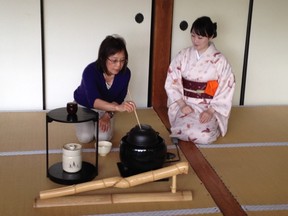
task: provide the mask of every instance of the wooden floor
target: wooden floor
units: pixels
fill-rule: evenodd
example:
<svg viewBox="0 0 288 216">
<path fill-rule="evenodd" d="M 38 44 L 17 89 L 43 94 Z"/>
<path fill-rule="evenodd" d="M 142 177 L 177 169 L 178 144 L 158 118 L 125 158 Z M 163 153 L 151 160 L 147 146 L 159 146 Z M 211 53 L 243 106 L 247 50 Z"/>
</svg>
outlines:
<svg viewBox="0 0 288 216">
<path fill-rule="evenodd" d="M 42 190 L 63 187 L 46 178 L 45 147 L 45 112 L 20 112 L 14 113 L 4 112 L 0 113 L 0 188 L 1 192 L 0 201 L 0 215 L 124 215 L 208 215 L 212 216 L 225 215 L 253 215 L 257 216 L 276 215 L 288 215 L 288 174 L 287 170 L 288 140 L 287 130 L 288 126 L 288 107 L 284 106 L 275 107 L 236 107 L 232 109 L 228 134 L 211 145 L 196 145 L 183 142 L 179 144 L 181 148 L 180 155 L 181 161 L 190 161 L 189 175 L 182 175 L 177 177 L 177 190 L 191 190 L 193 194 L 193 200 L 184 202 L 146 203 L 93 205 L 69 207 L 33 208 L 34 200 Z M 137 123 L 134 114 L 123 113 L 115 115 L 115 133 L 112 152 L 106 157 L 99 157 L 99 174 L 94 180 L 120 175 L 117 165 L 119 161 L 119 145 L 121 138 Z M 50 164 L 61 160 L 61 145 L 70 142 L 77 142 L 73 124 L 49 123 L 49 140 L 50 146 L 54 151 L 50 156 Z M 165 141 L 170 152 L 177 152 L 169 137 L 167 118 L 165 120 L 165 112 L 151 109 L 139 109 L 138 113 L 140 122 L 151 125 Z M 151 183 L 124 190 L 113 188 L 90 192 L 89 194 L 105 194 L 160 191 L 170 191 L 171 180 Z M 93 152 L 88 152 L 83 155 L 85 160 L 94 161 Z M 82 147 L 92 149 L 94 142 Z M 230 202 L 230 208 L 226 206 Z"/>
</svg>

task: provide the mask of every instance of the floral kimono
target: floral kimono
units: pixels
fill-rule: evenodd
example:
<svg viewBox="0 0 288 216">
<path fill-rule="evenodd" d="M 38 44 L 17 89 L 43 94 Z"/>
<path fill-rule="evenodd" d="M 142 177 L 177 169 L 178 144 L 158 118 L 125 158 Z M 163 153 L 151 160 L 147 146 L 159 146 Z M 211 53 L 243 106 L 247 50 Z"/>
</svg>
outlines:
<svg viewBox="0 0 288 216">
<path fill-rule="evenodd" d="M 180 51 L 170 64 L 167 74 L 165 88 L 168 98 L 167 102 L 169 119 L 171 126 L 171 137 L 175 137 L 187 141 L 191 141 L 198 144 L 208 144 L 216 140 L 220 134 L 223 136 L 227 133 L 228 121 L 232 104 L 232 100 L 235 87 L 235 80 L 230 66 L 227 60 L 215 47 L 212 42 L 207 50 L 199 57 L 198 53 L 194 47 L 190 47 Z M 215 111 L 211 120 L 206 123 L 200 123 L 199 118 L 200 113 L 212 107 Z M 193 108 L 194 112 L 186 115 L 181 112 L 179 106 L 176 101 L 182 98 L 185 103 Z"/>
</svg>

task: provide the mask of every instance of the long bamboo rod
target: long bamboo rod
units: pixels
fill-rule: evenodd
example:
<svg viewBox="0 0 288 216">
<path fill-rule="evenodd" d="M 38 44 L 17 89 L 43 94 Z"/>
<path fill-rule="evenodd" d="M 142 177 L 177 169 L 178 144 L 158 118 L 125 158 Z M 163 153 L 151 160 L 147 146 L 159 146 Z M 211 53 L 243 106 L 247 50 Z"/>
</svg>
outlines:
<svg viewBox="0 0 288 216">
<path fill-rule="evenodd" d="M 155 170 L 146 172 L 125 178 L 119 177 L 113 177 L 100 180 L 97 180 L 79 184 L 49 190 L 41 191 L 39 195 L 41 199 L 46 199 L 64 196 L 71 195 L 83 192 L 99 189 L 111 187 L 122 188 L 129 188 L 138 185 L 159 180 L 162 179 L 180 174 L 188 174 L 188 162 L 180 162 L 170 166 Z"/>
<path fill-rule="evenodd" d="M 93 195 L 69 196 L 64 197 L 60 197 L 48 199 L 42 199 L 36 198 L 34 204 L 34 208 L 54 207 L 67 206 L 71 206 L 105 204 L 128 203 L 132 203 L 155 202 L 170 202 L 189 201 L 193 200 L 191 191 L 179 191 L 175 193 L 167 192 L 144 193 L 122 194 L 115 194 Z"/>
</svg>

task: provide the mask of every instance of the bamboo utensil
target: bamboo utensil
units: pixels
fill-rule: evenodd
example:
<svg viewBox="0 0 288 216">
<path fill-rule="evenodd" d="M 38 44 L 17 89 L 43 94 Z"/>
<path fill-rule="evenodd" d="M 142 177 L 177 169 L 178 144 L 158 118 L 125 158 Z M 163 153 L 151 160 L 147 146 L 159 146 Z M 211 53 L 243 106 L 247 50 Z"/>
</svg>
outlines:
<svg viewBox="0 0 288 216">
<path fill-rule="evenodd" d="M 34 207 L 37 208 L 47 207 L 66 206 L 93 205 L 98 204 L 128 203 L 154 202 L 179 201 L 192 201 L 192 191 L 176 191 L 176 175 L 181 174 L 188 174 L 188 162 L 178 162 L 180 163 L 163 168 L 143 173 L 125 178 L 119 177 L 113 177 L 79 184 L 40 192 L 39 196 L 35 200 Z M 129 188 L 138 185 L 166 178 L 172 176 L 172 181 L 171 192 L 128 193 L 112 194 L 83 195 L 73 196 L 73 194 L 110 187 L 123 188 Z"/>
<path fill-rule="evenodd" d="M 71 196 L 59 197 L 48 199 L 36 199 L 34 204 L 34 208 L 54 207 L 67 206 L 77 206 L 90 205 L 109 204 L 132 203 L 156 202 L 171 202 L 192 201 L 192 192 L 187 190 L 188 191 L 179 191 L 175 193 L 167 192 L 143 193 L 133 193 L 105 194 L 91 195 Z"/>
<path fill-rule="evenodd" d="M 39 195 L 41 199 L 47 199 L 51 198 L 64 196 L 68 195 L 77 194 L 83 192 L 105 188 L 111 187 L 120 188 L 128 188 L 136 186 L 142 184 L 155 181 L 162 179 L 180 174 L 188 174 L 188 162 L 181 162 L 164 168 L 155 170 L 142 173 L 132 176 L 126 178 L 118 177 L 114 177 L 78 184 L 70 186 L 67 186 L 55 189 L 41 191 Z M 173 183 L 172 192 L 176 192 L 176 185 L 177 184 Z"/>
<path fill-rule="evenodd" d="M 139 127 L 141 130 L 141 125 L 137 114 L 136 109 L 134 109 L 134 113 Z M 130 100 L 134 101 L 133 100 L 129 90 L 128 88 L 128 94 L 130 98 Z"/>
</svg>

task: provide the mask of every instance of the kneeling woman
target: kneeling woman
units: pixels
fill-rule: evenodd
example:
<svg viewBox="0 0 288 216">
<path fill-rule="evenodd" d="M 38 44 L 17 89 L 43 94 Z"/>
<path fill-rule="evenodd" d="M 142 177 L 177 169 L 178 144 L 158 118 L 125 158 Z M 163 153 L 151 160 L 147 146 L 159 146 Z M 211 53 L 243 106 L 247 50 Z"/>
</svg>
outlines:
<svg viewBox="0 0 288 216">
<path fill-rule="evenodd" d="M 74 92 L 74 100 L 80 105 L 98 111 L 99 115 L 99 140 L 111 140 L 113 133 L 113 118 L 114 112 L 133 112 L 136 107 L 134 102 L 130 101 L 124 101 L 126 96 L 131 75 L 129 68 L 127 67 L 128 59 L 128 55 L 124 39 L 118 36 L 113 35 L 111 36 L 107 36 L 101 43 L 98 53 L 98 59 L 94 62 L 90 63 L 85 69 L 82 76 L 82 80 L 80 85 Z M 95 136 L 95 132 L 97 128 L 97 124 L 92 121 L 90 122 L 80 123 L 76 124 L 76 134 L 79 141 L 83 143 L 87 143 L 93 140 Z"/>
<path fill-rule="evenodd" d="M 172 61 L 168 69 L 165 87 L 168 98 L 168 114 L 171 127 L 171 136 L 182 140 L 189 141 L 199 144 L 208 144 L 216 140 L 220 134 L 223 136 L 227 133 L 228 121 L 231 109 L 233 96 L 235 87 L 235 79 L 230 65 L 227 60 L 216 48 L 212 41 L 217 35 L 217 25 L 211 21 L 210 17 L 199 17 L 193 24 L 190 32 L 193 46 L 180 51 L 176 57 Z"/>
</svg>

